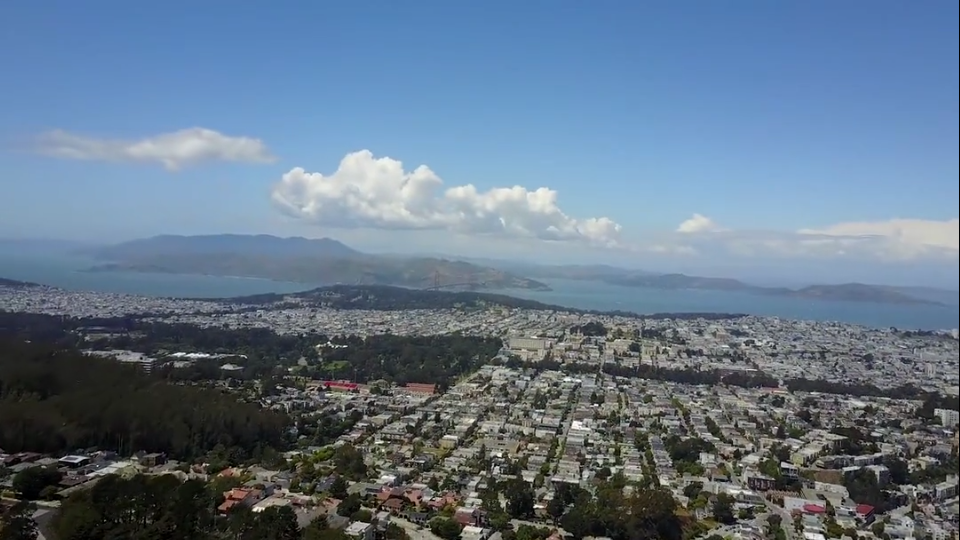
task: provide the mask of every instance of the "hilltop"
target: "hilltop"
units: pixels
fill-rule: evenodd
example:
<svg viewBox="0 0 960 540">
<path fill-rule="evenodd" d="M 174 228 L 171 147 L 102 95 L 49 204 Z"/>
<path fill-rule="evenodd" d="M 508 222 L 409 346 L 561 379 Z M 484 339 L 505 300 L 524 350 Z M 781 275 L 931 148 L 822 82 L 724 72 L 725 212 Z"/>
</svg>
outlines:
<svg viewBox="0 0 960 540">
<path fill-rule="evenodd" d="M 831 285 L 813 285 L 796 289 L 781 287 L 767 287 L 752 285 L 735 279 L 692 276 L 681 274 L 609 276 L 601 280 L 611 284 L 624 286 L 674 290 L 681 289 L 711 290 L 820 300 L 865 302 L 901 304 L 946 305 L 942 302 L 908 294 L 892 287 L 854 283 Z"/>
<path fill-rule="evenodd" d="M 88 269 L 95 272 L 125 271 L 245 277 L 311 284 L 333 284 L 340 283 L 462 290 L 499 289 L 550 290 L 546 284 L 505 271 L 465 262 L 440 258 L 385 256 L 363 253 L 333 239 L 282 238 L 268 235 L 225 235 L 181 236 L 163 235 L 90 250 L 89 254 L 105 262 Z"/>
<path fill-rule="evenodd" d="M 947 290 L 928 287 L 904 287 L 858 283 L 830 284 L 815 284 L 798 288 L 758 286 L 737 279 L 689 275 L 680 273 L 661 273 L 602 264 L 580 264 L 550 265 L 488 259 L 468 259 L 472 262 L 478 262 L 535 279 L 558 279 L 600 282 L 612 285 L 663 290 L 707 290 L 789 297 L 812 300 L 867 302 L 892 304 L 957 305 L 960 294 L 955 290 Z"/>
</svg>

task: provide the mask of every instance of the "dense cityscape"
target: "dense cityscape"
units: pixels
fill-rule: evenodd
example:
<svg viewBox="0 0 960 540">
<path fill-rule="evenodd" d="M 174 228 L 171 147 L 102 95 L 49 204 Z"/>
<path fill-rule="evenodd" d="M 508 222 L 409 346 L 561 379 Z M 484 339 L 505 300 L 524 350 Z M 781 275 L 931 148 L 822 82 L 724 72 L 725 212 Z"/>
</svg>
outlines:
<svg viewBox="0 0 960 540">
<path fill-rule="evenodd" d="M 244 2 L 3 2 L 0 170 L 0 540 L 960 540 L 960 153 L 960 2 L 593 2 Z"/>
<path fill-rule="evenodd" d="M 31 528 L 44 538 L 327 538 L 443 540 L 598 538 L 955 539 L 958 515 L 957 437 L 958 335 L 733 315 L 655 315 L 587 313 L 550 306 L 520 307 L 500 298 L 433 292 L 408 310 L 397 304 L 412 292 L 388 288 L 341 288 L 307 294 L 227 300 L 179 300 L 79 292 L 27 285 L 0 287 L 0 332 L 24 341 L 3 359 L 0 429 L 6 531 Z M 53 342 L 75 355 L 57 370 L 66 373 L 85 362 L 89 388 L 60 387 L 59 410 L 33 409 L 21 400 L 42 374 L 20 372 L 11 363 L 47 353 L 31 349 L 38 341 Z M 91 424 L 66 404 L 115 376 L 133 377 L 129 403 L 109 425 Z M 173 415 L 207 435 L 178 441 L 175 425 L 143 429 L 139 385 L 162 385 Z M 175 501 L 193 489 L 189 510 L 146 504 L 117 513 L 109 509 L 131 494 L 167 491 Z M 231 408 L 222 395 L 250 409 L 220 413 L 219 429 L 175 402 L 211 399 L 208 409 Z M 261 436 L 240 431 L 225 415 L 243 414 Z M 178 523 L 169 512 L 194 512 Z M 22 432 L 27 425 L 53 439 Z"/>
</svg>

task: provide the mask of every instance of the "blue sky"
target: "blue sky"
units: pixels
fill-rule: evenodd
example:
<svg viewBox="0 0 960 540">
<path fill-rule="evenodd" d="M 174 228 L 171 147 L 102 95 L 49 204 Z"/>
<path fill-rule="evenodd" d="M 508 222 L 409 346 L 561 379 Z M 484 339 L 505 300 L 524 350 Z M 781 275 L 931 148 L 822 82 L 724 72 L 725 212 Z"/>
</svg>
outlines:
<svg viewBox="0 0 960 540">
<path fill-rule="evenodd" d="M 336 237 L 365 249 L 537 257 L 546 260 L 613 262 L 641 267 L 732 273 L 763 266 L 868 278 L 958 281 L 958 6 L 951 1 L 653 2 L 548 0 L 467 2 L 132 2 L 9 2 L 0 7 L 0 58 L 6 81 L 0 97 L 0 134 L 5 146 L 0 163 L 0 236 L 119 239 L 163 233 L 259 232 Z M 488 190 L 514 187 L 554 189 L 556 196 Z M 445 189 L 470 184 L 477 190 L 451 195 Z M 408 175 L 422 164 L 433 173 Z"/>
</svg>

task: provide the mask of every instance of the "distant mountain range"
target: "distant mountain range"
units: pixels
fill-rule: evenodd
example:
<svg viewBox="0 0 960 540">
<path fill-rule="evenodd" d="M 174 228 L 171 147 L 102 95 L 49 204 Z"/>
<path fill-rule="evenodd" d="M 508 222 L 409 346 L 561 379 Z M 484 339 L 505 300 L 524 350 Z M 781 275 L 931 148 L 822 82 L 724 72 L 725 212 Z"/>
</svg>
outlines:
<svg viewBox="0 0 960 540">
<path fill-rule="evenodd" d="M 766 287 L 751 285 L 735 279 L 688 276 L 683 274 L 666 274 L 660 275 L 607 277 L 602 280 L 610 284 L 633 287 L 643 287 L 661 289 L 691 289 L 739 292 L 763 295 L 789 297 L 818 300 L 888 303 L 893 304 L 916 304 L 945 305 L 944 302 L 914 296 L 891 287 L 852 283 L 829 285 L 813 285 L 796 289 L 780 287 Z"/>
<path fill-rule="evenodd" d="M 0 277 L 0 287 L 12 289 L 26 289 L 38 287 L 41 287 L 42 285 L 35 283 L 16 280 L 9 279 Z"/>
<path fill-rule="evenodd" d="M 422 289 L 468 290 L 515 289 L 547 291 L 551 286 L 539 280 L 565 279 L 602 282 L 613 285 L 664 290 L 712 290 L 806 299 L 903 304 L 960 305 L 960 292 L 925 287 L 899 287 L 853 283 L 829 285 L 818 284 L 794 288 L 753 285 L 736 279 L 659 273 L 600 264 L 548 265 L 491 259 L 470 258 L 439 255 L 414 256 L 364 253 L 333 239 L 282 238 L 268 235 L 223 235 L 184 236 L 166 235 L 131 241 L 109 246 L 92 247 L 46 241 L 38 245 L 45 249 L 73 246 L 72 250 L 103 261 L 87 270 L 93 272 L 130 271 L 260 278 L 316 285 L 388 285 Z M 29 241 L 0 241 L 0 245 L 19 251 L 32 249 Z"/>
<path fill-rule="evenodd" d="M 518 263 L 505 263 L 504 269 L 508 268 L 517 273 L 535 278 L 546 279 L 562 279 L 604 281 L 610 279 L 617 279 L 630 276 L 655 276 L 659 274 L 640 270 L 630 270 L 612 266 L 599 264 L 591 265 L 534 265 Z M 491 262 L 491 266 L 501 267 Z"/>
<path fill-rule="evenodd" d="M 265 235 L 227 235 L 177 236 L 165 235 L 89 250 L 85 253 L 106 262 L 88 269 L 95 272 L 128 271 L 249 277 L 310 284 L 338 284 L 389 285 L 418 288 L 434 288 L 456 290 L 508 289 L 550 290 L 546 284 L 501 270 L 460 261 L 427 257 L 383 256 L 363 253 L 333 239 L 282 238 Z"/>
<path fill-rule="evenodd" d="M 930 287 L 903 287 L 854 283 L 827 285 L 818 284 L 794 288 L 756 286 L 736 279 L 694 276 L 676 273 L 665 274 L 635 269 L 629 269 L 608 265 L 541 265 L 490 259 L 467 259 L 473 262 L 483 261 L 486 265 L 510 271 L 517 274 L 539 279 L 564 279 L 602 282 L 620 286 L 648 288 L 664 290 L 713 290 L 823 300 L 867 302 L 899 304 L 960 305 L 960 292 Z"/>
</svg>

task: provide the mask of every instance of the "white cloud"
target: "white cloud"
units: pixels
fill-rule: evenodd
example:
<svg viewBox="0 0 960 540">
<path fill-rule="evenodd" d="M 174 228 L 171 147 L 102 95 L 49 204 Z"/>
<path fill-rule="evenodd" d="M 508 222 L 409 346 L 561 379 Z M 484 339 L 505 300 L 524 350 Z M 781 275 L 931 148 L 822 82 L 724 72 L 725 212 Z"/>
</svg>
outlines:
<svg viewBox="0 0 960 540">
<path fill-rule="evenodd" d="M 915 219 L 897 219 L 875 222 L 847 222 L 816 229 L 803 229 L 795 232 L 773 231 L 739 231 L 724 229 L 709 218 L 700 214 L 695 215 L 679 225 L 671 242 L 660 238 L 652 250 L 663 253 L 669 252 L 662 246 L 671 245 L 709 255 L 721 252 L 746 257 L 844 258 L 890 261 L 905 261 L 922 259 L 957 262 L 960 231 L 957 219 L 940 221 Z"/>
<path fill-rule="evenodd" d="M 960 248 L 960 218 L 941 221 L 916 219 L 897 219 L 875 222 L 854 222 L 840 223 L 820 229 L 804 229 L 797 232 L 802 235 L 815 235 L 827 238 L 835 238 L 839 237 L 881 240 L 889 246 L 895 246 L 910 251 L 923 250 L 931 248 L 957 252 Z"/>
<path fill-rule="evenodd" d="M 581 219 L 570 217 L 558 207 L 557 192 L 544 186 L 533 191 L 520 186 L 496 188 L 480 191 L 470 184 L 445 188 L 442 179 L 424 164 L 407 172 L 401 162 L 387 157 L 375 158 L 370 151 L 365 150 L 345 155 L 334 173 L 328 176 L 294 167 L 273 187 L 272 200 L 282 210 L 289 215 L 316 223 L 334 227 L 427 230 L 447 230 L 465 234 L 496 234 L 561 241 L 579 241 L 611 247 L 619 245 L 620 225 L 605 217 Z"/>
<path fill-rule="evenodd" d="M 67 159 L 97 161 L 159 163 L 169 170 L 174 171 L 186 166 L 208 161 L 224 161 L 254 163 L 267 163 L 275 160 L 261 139 L 228 136 L 213 130 L 196 127 L 136 140 L 106 139 L 76 134 L 60 130 L 55 130 L 42 134 L 38 139 L 38 151 L 49 156 Z"/>
<path fill-rule="evenodd" d="M 671 241 L 660 237 L 649 249 L 658 253 L 694 252 L 706 255 L 723 253 L 746 257 L 796 257 L 865 259 L 888 261 L 907 261 L 921 259 L 946 261 L 956 263 L 958 259 L 958 240 L 960 236 L 957 219 L 940 221 L 917 219 L 896 219 L 873 222 L 845 222 L 817 229 L 802 229 L 798 231 L 736 231 L 722 228 L 716 222 L 701 214 L 696 214 L 678 226 Z M 675 246 L 672 251 L 666 247 Z"/>
<path fill-rule="evenodd" d="M 718 232 L 722 230 L 719 226 L 710 219 L 698 213 L 694 213 L 692 217 L 682 222 L 675 231 L 677 232 L 687 234 L 709 232 Z"/>
</svg>

